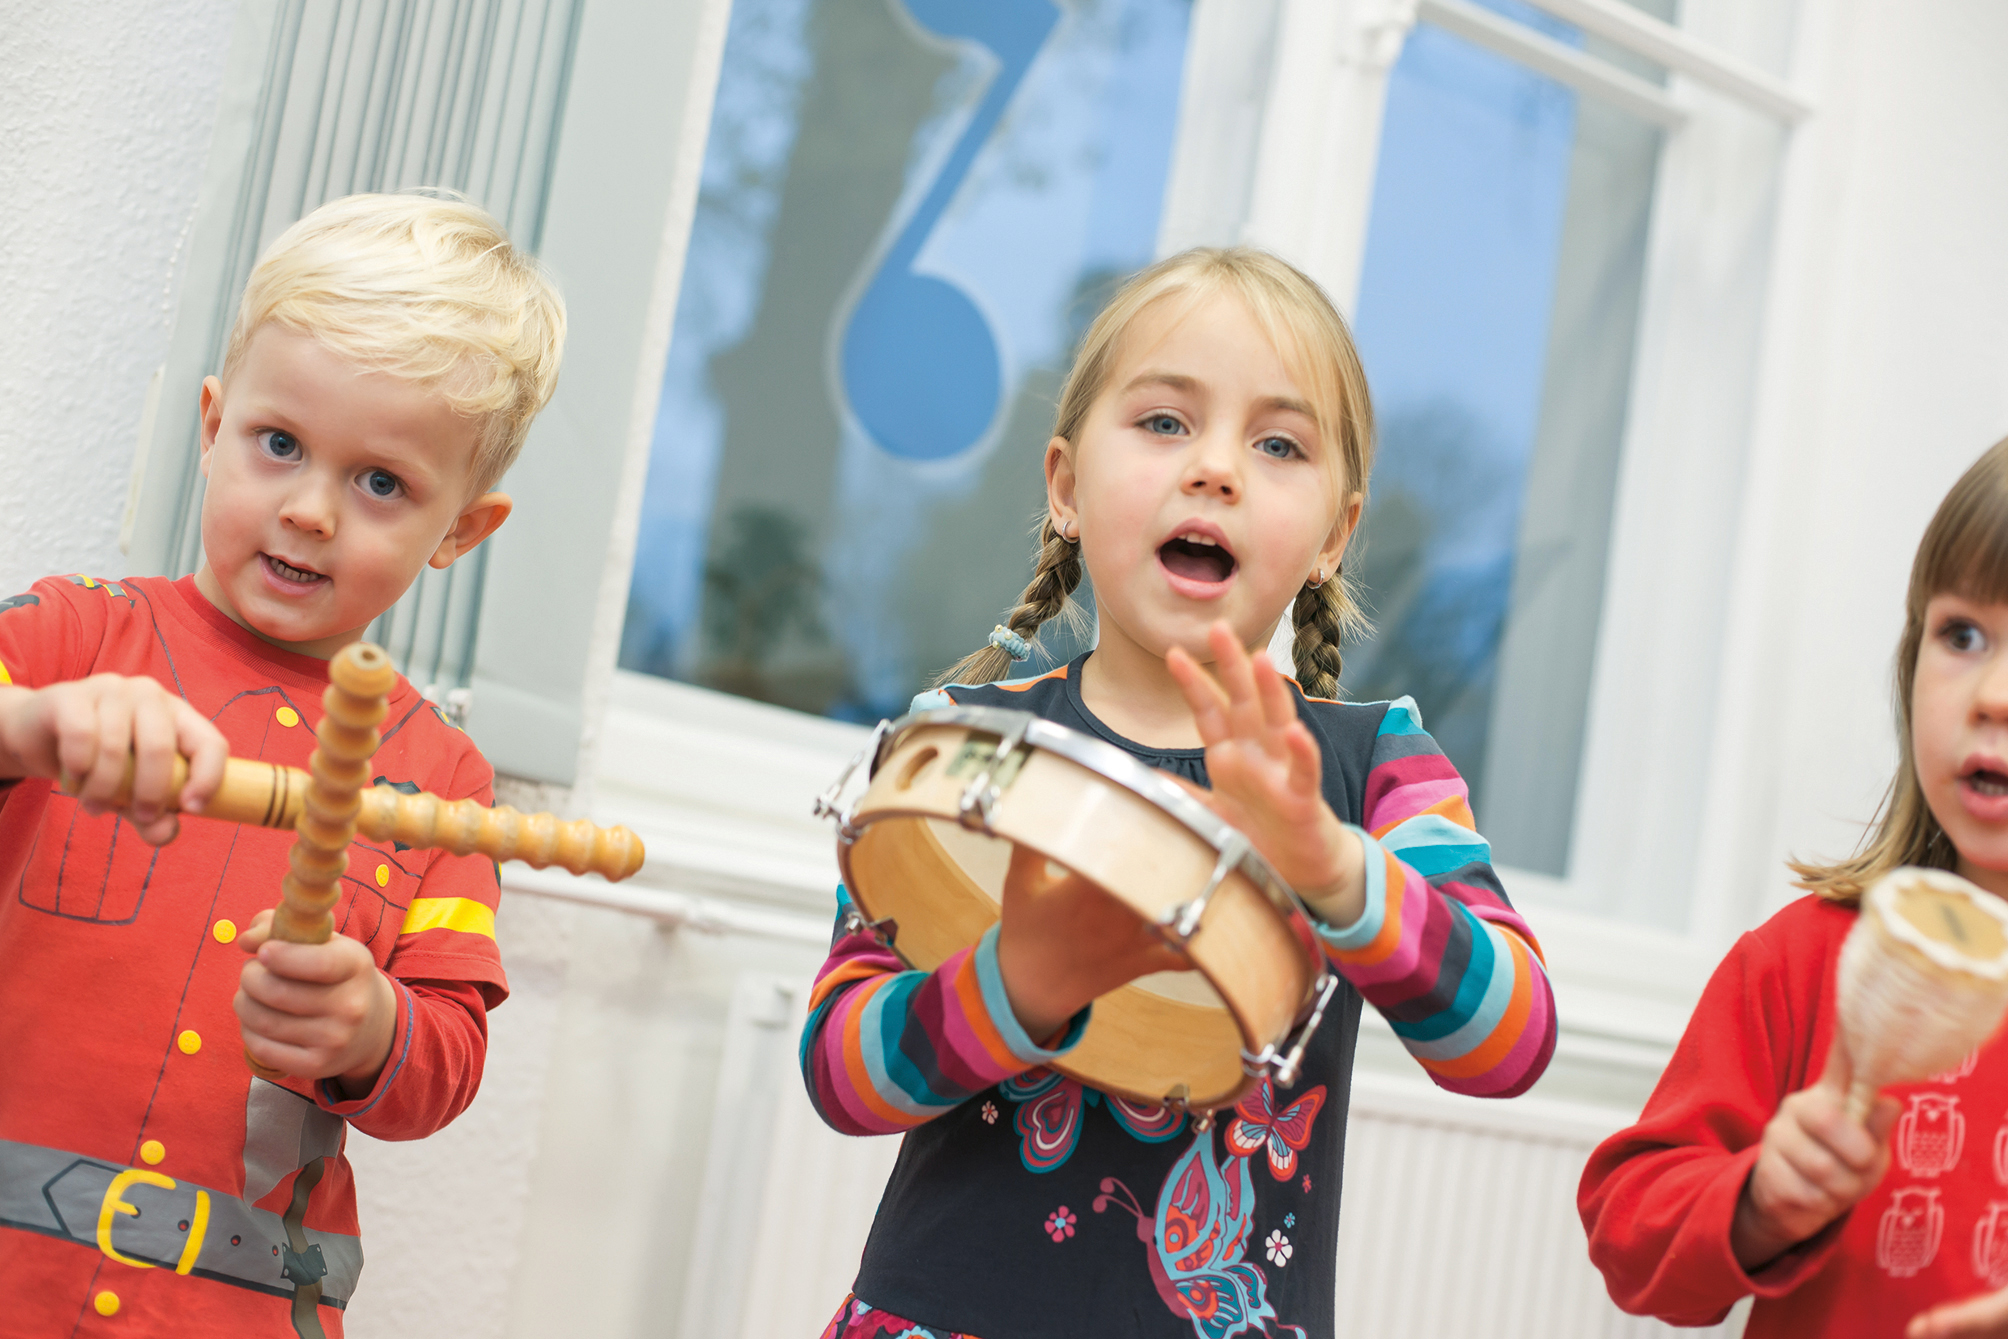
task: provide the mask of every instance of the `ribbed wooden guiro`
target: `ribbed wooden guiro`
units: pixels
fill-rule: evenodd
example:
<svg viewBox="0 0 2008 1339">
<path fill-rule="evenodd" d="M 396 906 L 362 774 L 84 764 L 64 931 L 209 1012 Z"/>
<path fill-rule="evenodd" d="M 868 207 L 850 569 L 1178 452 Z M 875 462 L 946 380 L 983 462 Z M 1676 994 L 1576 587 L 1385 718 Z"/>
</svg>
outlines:
<svg viewBox="0 0 2008 1339">
<path fill-rule="evenodd" d="M 318 745 L 309 759 L 309 777 L 296 827 L 296 837 L 271 930 L 274 939 L 310 944 L 323 943 L 334 933 L 332 911 L 340 896 L 340 879 L 346 870 L 369 773 L 369 762 L 381 742 L 377 728 L 387 713 L 387 697 L 396 680 L 396 671 L 387 653 L 372 644 L 358 641 L 343 648 L 329 661 L 330 683 L 323 696 L 324 715 L 316 730 Z"/>
<path fill-rule="evenodd" d="M 486 807 L 471 799 L 449 801 L 428 792 L 409 793 L 369 784 L 370 767 L 397 674 L 386 651 L 360 641 L 343 648 L 329 662 L 330 683 L 323 697 L 324 712 L 307 770 L 256 760 L 228 758 L 220 786 L 198 817 L 297 832 L 271 930 L 272 938 L 297 943 L 323 943 L 334 933 L 333 913 L 356 835 L 413 848 L 485 855 L 496 861 L 521 861 L 538 869 L 556 864 L 575 874 L 595 873 L 616 882 L 637 873 L 646 857 L 642 841 L 626 827 L 601 828 L 584 819 L 563 822 L 550 813 L 525 814 L 507 806 Z M 134 765 L 128 760 L 125 778 L 110 807 L 121 810 L 129 804 Z M 171 792 L 178 798 L 188 778 L 187 759 L 174 759 Z M 247 1056 L 254 1071 L 268 1078 L 282 1077 Z M 76 787 L 66 776 L 62 786 L 73 794 Z"/>
</svg>

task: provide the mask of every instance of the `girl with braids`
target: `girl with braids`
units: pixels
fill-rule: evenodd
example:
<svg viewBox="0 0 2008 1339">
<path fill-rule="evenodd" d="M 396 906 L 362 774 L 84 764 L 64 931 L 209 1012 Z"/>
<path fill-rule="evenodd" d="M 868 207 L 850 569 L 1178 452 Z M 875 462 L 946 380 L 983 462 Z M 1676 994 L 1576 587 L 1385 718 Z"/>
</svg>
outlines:
<svg viewBox="0 0 2008 1339">
<path fill-rule="evenodd" d="M 1143 1107 L 1048 1069 L 1079 1040 L 1095 998 L 1140 974 L 1190 965 L 1107 893 L 1034 857 L 1014 857 L 997 928 L 932 972 L 908 971 L 839 893 L 838 936 L 814 989 L 801 1054 L 809 1095 L 828 1124 L 848 1134 L 907 1133 L 854 1285 L 825 1339 L 1033 1338 L 1061 1334 L 1149 1336 L 1332 1335 L 1339 1193 L 1353 1052 L 1363 1001 L 1375 1005 L 1435 1082 L 1458 1093 L 1519 1094 L 1544 1070 L 1555 1037 L 1552 998 L 1531 932 L 1506 900 L 1471 818 L 1463 782 L 1423 730 L 1413 702 L 1337 702 L 1340 638 L 1360 619 L 1341 564 L 1365 499 L 1373 436 L 1365 379 L 1345 324 L 1314 283 L 1276 257 L 1241 249 L 1187 251 L 1134 276 L 1089 329 L 1065 387 L 1044 463 L 1049 496 L 1031 583 L 986 646 L 915 703 L 1009 705 L 1099 737 L 1175 777 L 1254 842 L 1314 912 L 1325 949 L 1344 979 L 1292 1090 L 1261 1086 L 1204 1130 L 1180 1110 Z M 1040 677 L 998 683 L 1087 574 L 1094 578 L 1096 649 Z M 1279 676 L 1262 650 L 1285 615 L 1295 617 L 1297 682 Z"/>
</svg>

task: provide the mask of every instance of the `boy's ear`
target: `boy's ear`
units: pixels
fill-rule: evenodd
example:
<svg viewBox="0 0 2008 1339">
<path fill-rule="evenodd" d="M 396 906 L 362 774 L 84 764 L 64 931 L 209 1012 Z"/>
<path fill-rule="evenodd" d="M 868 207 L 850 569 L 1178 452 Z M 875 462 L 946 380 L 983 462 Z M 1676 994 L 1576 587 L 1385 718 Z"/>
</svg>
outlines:
<svg viewBox="0 0 2008 1339">
<path fill-rule="evenodd" d="M 513 501 L 507 494 L 489 491 L 477 497 L 465 507 L 428 561 L 428 565 L 436 569 L 444 569 L 479 545 L 505 522 L 513 510 Z"/>
<path fill-rule="evenodd" d="M 199 465 L 204 477 L 208 475 L 210 456 L 220 430 L 223 388 L 219 378 L 212 375 L 205 378 L 201 387 L 199 417 L 200 421 L 200 446 Z"/>
</svg>

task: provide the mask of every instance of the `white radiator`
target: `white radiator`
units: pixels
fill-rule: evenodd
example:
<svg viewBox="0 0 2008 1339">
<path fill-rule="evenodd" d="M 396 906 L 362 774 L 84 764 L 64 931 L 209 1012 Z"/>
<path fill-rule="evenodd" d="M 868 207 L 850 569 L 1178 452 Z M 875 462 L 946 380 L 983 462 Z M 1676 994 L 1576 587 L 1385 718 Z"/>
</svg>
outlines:
<svg viewBox="0 0 2008 1339">
<path fill-rule="evenodd" d="M 1679 1330 L 1623 1315 L 1610 1303 L 1588 1258 L 1573 1196 L 1588 1151 L 1617 1124 L 1593 1109 L 1531 1099 L 1492 1104 L 1438 1093 L 1427 1081 L 1357 1074 L 1350 1120 L 1337 1279 L 1339 1334 L 1386 1339 L 1641 1339 L 1652 1334 L 1727 1339 L 1741 1332 L 1741 1315 L 1711 1331 Z M 803 1092 L 795 1058 L 807 983 L 750 973 L 740 980 L 730 1011 L 705 1179 L 695 1211 L 703 1225 L 684 1291 L 682 1339 L 816 1339 L 848 1289 L 898 1145 L 896 1138 L 847 1139 L 822 1126 Z"/>
</svg>

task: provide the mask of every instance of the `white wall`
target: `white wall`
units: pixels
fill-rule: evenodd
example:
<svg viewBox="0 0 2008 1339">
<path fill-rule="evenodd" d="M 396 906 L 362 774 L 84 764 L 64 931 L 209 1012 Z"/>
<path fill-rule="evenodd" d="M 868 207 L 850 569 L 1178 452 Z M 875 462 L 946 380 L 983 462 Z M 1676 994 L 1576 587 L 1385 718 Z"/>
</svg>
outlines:
<svg viewBox="0 0 2008 1339">
<path fill-rule="evenodd" d="M 0 0 L 0 286 L 0 589 L 11 594 L 51 572 L 81 570 L 112 577 L 124 574 L 118 534 L 147 384 L 167 348 L 177 244 L 193 212 L 214 119 L 236 0 L 95 0 L 90 4 L 51 4 L 38 0 Z"/>
<path fill-rule="evenodd" d="M 1978 0 L 1920 8 L 1892 0 L 1808 0 L 1803 13 L 1795 79 L 1816 97 L 1820 111 L 1799 132 L 1783 206 L 1752 461 L 1753 479 L 1739 523 L 1738 594 L 1724 666 L 1707 846 L 1713 877 L 1735 886 L 1733 923 L 1714 928 L 1718 939 L 1751 923 L 1793 895 L 1781 862 L 1788 853 L 1837 857 L 1852 848 L 1888 781 L 1895 754 L 1889 706 L 1890 670 L 1910 560 L 1929 516 L 1953 481 L 1981 451 L 2008 432 L 2008 250 L 2000 242 L 2000 220 L 2008 215 L 2008 90 L 1992 61 L 2008 47 L 2008 8 Z M 1697 515 L 1694 526 L 1721 527 L 1731 518 Z"/>
</svg>

